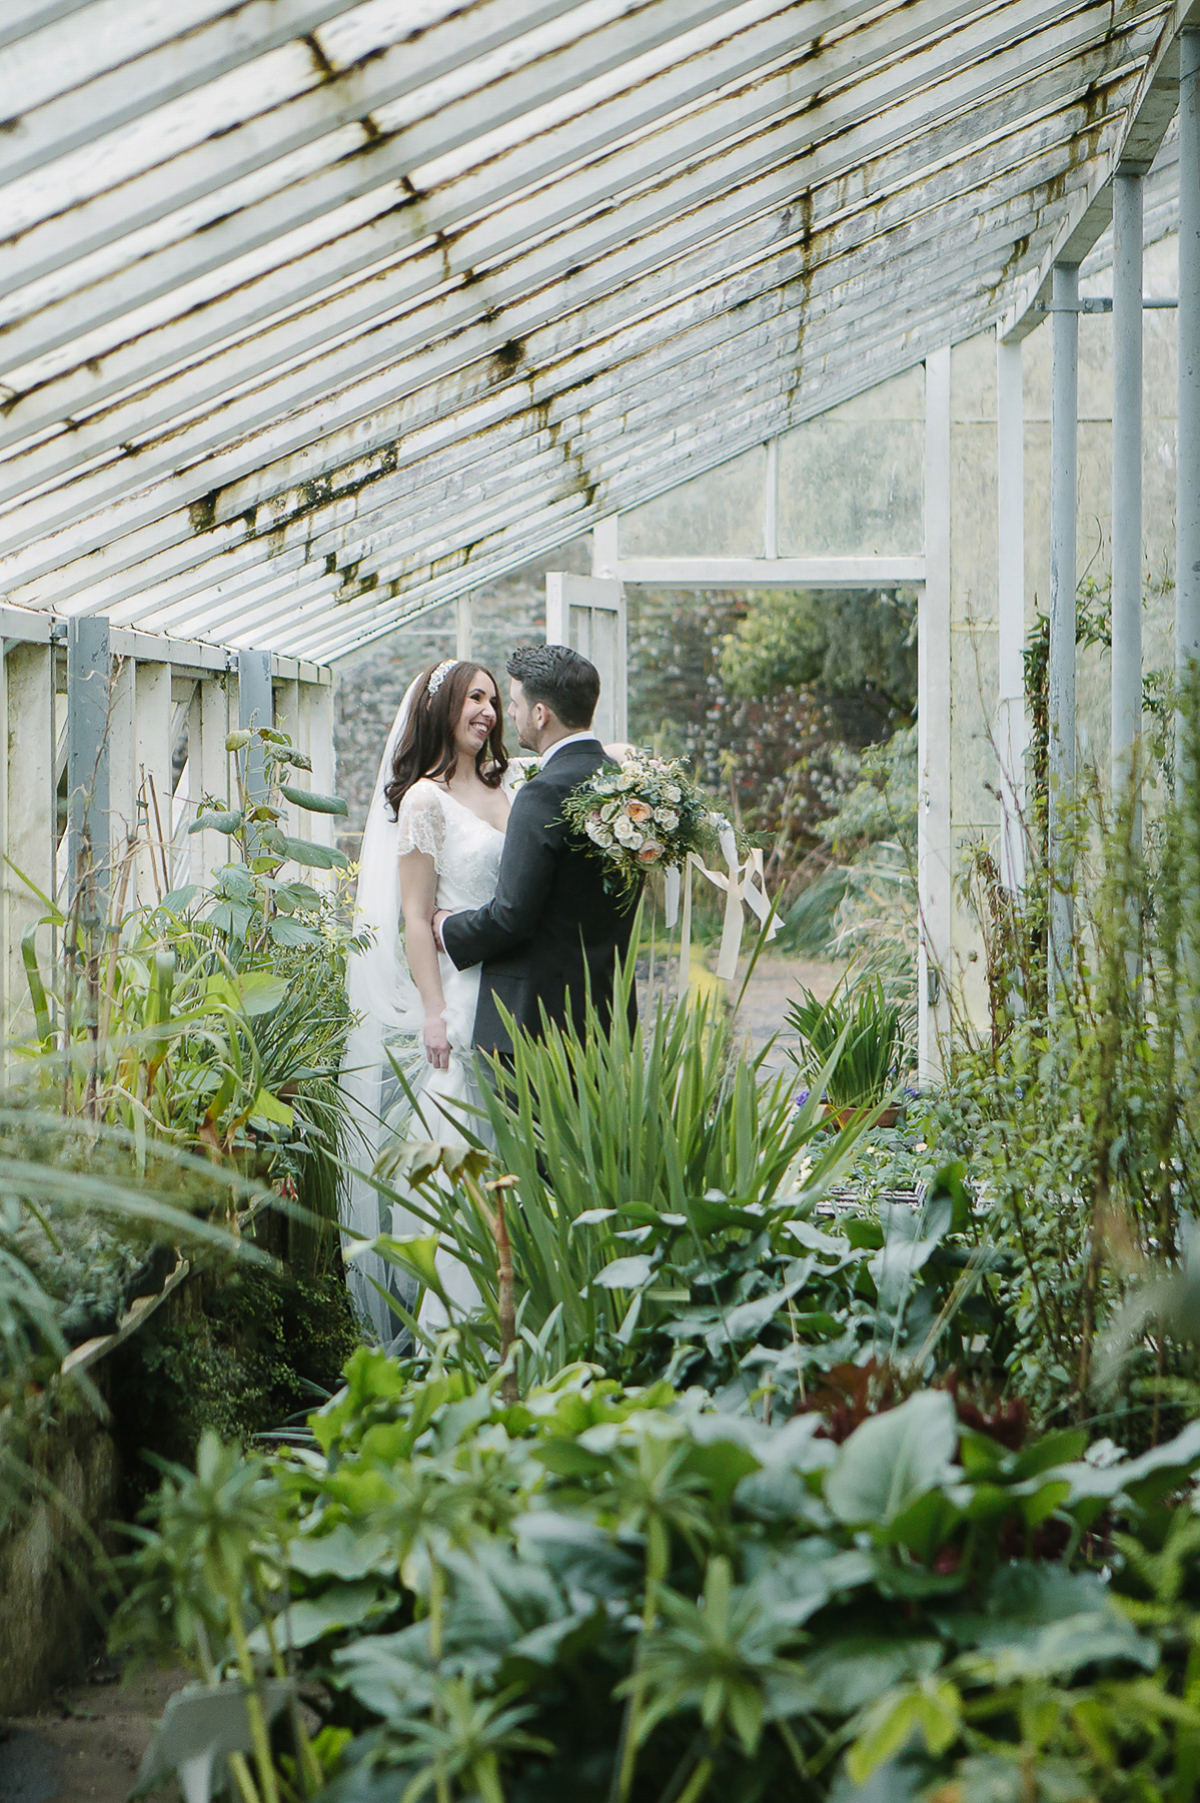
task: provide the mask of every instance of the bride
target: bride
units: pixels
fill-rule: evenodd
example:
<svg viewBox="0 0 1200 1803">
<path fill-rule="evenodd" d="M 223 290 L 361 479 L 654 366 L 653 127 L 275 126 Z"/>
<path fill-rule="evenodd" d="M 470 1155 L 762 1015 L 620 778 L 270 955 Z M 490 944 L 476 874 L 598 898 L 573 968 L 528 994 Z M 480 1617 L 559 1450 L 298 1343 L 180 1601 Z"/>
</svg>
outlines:
<svg viewBox="0 0 1200 1803">
<path fill-rule="evenodd" d="M 404 696 L 381 761 L 362 842 L 353 932 L 365 947 L 350 956 L 347 973 L 348 1002 L 359 1018 L 348 1039 L 341 1078 L 354 1125 L 348 1163 L 369 1173 L 385 1136 L 462 1144 L 464 1111 L 480 1103 L 471 1043 L 481 968 L 459 971 L 435 943 L 432 920 L 437 909 L 473 909 L 489 901 L 495 890 L 510 802 L 501 702 L 494 677 L 472 661 L 445 660 L 423 671 Z M 409 1306 L 414 1286 L 375 1253 L 358 1254 L 348 1265 L 350 1287 L 359 1310 L 387 1348 L 398 1338 L 399 1322 L 377 1285 Z M 379 1192 L 357 1175 L 347 1184 L 342 1222 L 352 1238 L 374 1238 L 382 1228 L 399 1234 L 429 1231 L 415 1216 L 381 1222 Z M 457 1261 L 439 1254 L 439 1271 L 451 1301 L 468 1309 L 478 1298 L 470 1276 Z M 437 1298 L 427 1295 L 421 1323 L 435 1329 L 446 1324 L 445 1312 Z M 404 1072 L 420 1118 L 409 1122 L 409 1103 L 392 1070 L 392 1058 Z"/>
</svg>

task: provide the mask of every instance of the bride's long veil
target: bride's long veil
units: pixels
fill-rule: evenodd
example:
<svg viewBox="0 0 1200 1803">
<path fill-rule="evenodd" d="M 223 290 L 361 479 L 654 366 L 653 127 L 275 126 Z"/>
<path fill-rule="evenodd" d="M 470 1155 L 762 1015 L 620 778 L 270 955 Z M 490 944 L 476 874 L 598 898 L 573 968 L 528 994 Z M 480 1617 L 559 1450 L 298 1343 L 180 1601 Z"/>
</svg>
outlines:
<svg viewBox="0 0 1200 1803">
<path fill-rule="evenodd" d="M 420 675 L 407 689 L 385 744 L 361 843 L 353 935 L 367 939 L 363 950 L 350 953 L 347 966 L 347 997 L 357 1019 L 348 1037 L 339 1079 L 351 1122 L 346 1161 L 359 1172 L 370 1172 L 379 1154 L 387 1087 L 394 1083 L 386 1049 L 389 1040 L 420 1037 L 424 1022 L 424 1008 L 404 957 L 400 939 L 400 887 L 398 861 L 398 823 L 391 819 L 384 789 L 391 776 L 394 753 L 404 734 L 415 696 L 423 679 Z M 375 1253 L 364 1253 L 347 1262 L 348 1285 L 359 1314 L 372 1325 L 385 1347 L 396 1339 L 399 1323 L 374 1283 L 396 1291 L 398 1273 Z M 348 1252 L 357 1240 L 376 1237 L 381 1228 L 379 1192 L 361 1175 L 348 1175 L 343 1181 L 341 1203 L 344 1249 Z"/>
</svg>

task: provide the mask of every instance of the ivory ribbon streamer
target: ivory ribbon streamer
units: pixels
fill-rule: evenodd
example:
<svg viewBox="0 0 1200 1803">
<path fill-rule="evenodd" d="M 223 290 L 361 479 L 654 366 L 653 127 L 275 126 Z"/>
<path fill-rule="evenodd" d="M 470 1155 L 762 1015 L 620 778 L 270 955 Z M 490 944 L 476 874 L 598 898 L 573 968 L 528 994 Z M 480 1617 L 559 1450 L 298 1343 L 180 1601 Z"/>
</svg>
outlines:
<svg viewBox="0 0 1200 1803">
<path fill-rule="evenodd" d="M 744 920 L 743 903 L 749 907 L 766 930 L 766 941 L 774 940 L 780 924 L 765 890 L 763 854 L 759 847 L 751 850 L 743 866 L 738 859 L 735 835 L 731 830 L 720 835 L 720 848 L 727 865 L 727 874 L 709 869 L 696 854 L 688 854 L 682 869 L 671 868 L 666 871 L 665 913 L 668 930 L 680 921 L 680 957 L 677 990 L 680 1001 L 687 996 L 690 980 L 690 953 L 693 869 L 697 871 L 726 895 L 725 919 L 716 970 L 717 977 L 728 982 L 734 977 L 741 948 Z"/>
<path fill-rule="evenodd" d="M 664 899 L 665 923 L 668 930 L 673 929 L 678 918 L 681 888 L 681 874 L 678 866 L 670 866 L 665 873 L 665 894 Z"/>
</svg>

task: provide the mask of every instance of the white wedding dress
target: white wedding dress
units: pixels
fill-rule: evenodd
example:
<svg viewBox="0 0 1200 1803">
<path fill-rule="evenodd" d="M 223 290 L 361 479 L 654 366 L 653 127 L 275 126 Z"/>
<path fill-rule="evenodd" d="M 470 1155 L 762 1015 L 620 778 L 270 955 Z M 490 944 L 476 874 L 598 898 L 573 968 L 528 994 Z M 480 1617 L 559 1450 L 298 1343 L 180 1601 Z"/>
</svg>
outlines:
<svg viewBox="0 0 1200 1803">
<path fill-rule="evenodd" d="M 384 1347 L 392 1350 L 406 1333 L 387 1296 L 411 1310 L 417 1284 L 369 1247 L 379 1234 L 428 1236 L 429 1224 L 399 1205 L 390 1205 L 369 1179 L 383 1147 L 400 1139 L 464 1145 L 464 1128 L 485 1139 L 485 1123 L 471 1111 L 481 1106 L 472 1049 L 480 967 L 459 971 L 444 953 L 439 960 L 451 1054 L 445 1071 L 429 1065 L 423 1046 L 424 1007 L 408 967 L 403 945 L 399 858 L 415 850 L 432 857 L 437 873 L 436 907 L 456 910 L 480 907 L 494 896 L 505 835 L 428 778 L 420 780 L 402 799 L 398 819 L 391 820 L 385 792 L 417 683 L 404 697 L 384 750 L 363 837 L 353 928 L 361 947 L 347 961 L 347 993 L 356 1021 L 348 1037 L 339 1078 L 349 1117 L 341 1211 L 348 1282 L 358 1311 Z M 456 1313 L 469 1309 L 479 1298 L 467 1271 L 447 1252 L 438 1250 L 438 1272 Z M 447 1323 L 440 1299 L 427 1292 L 419 1321 L 432 1333 Z M 521 780 L 523 766 L 514 760 L 506 774 L 506 784 Z M 416 1104 L 415 1112 L 392 1067 L 395 1061 Z M 403 1195 L 402 1184 L 388 1186 Z"/>
<path fill-rule="evenodd" d="M 410 1139 L 427 1139 L 443 1145 L 464 1144 L 463 1124 L 479 1137 L 485 1125 L 473 1111 L 482 1107 L 473 1052 L 473 1031 L 480 980 L 479 965 L 460 971 L 443 951 L 439 957 L 446 1029 L 451 1048 L 447 1069 L 434 1068 L 424 1057 L 423 1043 L 407 1069 L 416 1107 L 413 1112 L 395 1081 L 396 1101 L 386 1095 L 384 1113 L 389 1132 Z M 457 911 L 481 907 L 494 896 L 505 835 L 434 782 L 424 778 L 405 794 L 398 814 L 397 857 L 420 851 L 432 858 L 437 874 L 436 908 Z M 468 1311 L 478 1300 L 477 1288 L 463 1264 L 441 1249 L 437 1258 L 438 1274 L 456 1313 Z M 441 1300 L 429 1291 L 421 1308 L 420 1326 L 436 1332 L 450 1323 Z M 425 1222 L 392 1206 L 392 1233 L 428 1233 Z"/>
</svg>

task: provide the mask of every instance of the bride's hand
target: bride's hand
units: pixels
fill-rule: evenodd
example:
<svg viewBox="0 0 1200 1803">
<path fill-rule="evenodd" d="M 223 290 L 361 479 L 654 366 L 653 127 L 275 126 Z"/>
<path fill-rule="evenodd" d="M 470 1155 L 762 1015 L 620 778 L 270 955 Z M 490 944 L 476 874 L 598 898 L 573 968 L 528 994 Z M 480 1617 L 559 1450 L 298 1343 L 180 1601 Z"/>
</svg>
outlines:
<svg viewBox="0 0 1200 1803">
<path fill-rule="evenodd" d="M 448 1069 L 450 1053 L 450 1046 L 444 1018 L 441 1014 L 426 1016 L 424 1031 L 424 1042 L 427 1058 L 431 1066 L 436 1069 Z"/>
</svg>

